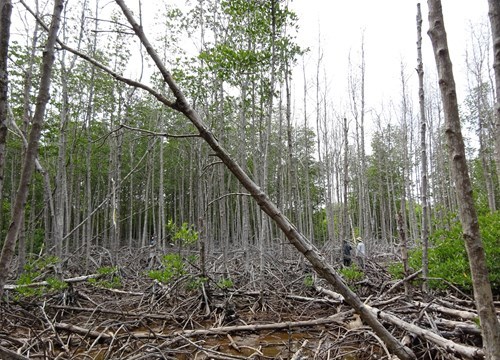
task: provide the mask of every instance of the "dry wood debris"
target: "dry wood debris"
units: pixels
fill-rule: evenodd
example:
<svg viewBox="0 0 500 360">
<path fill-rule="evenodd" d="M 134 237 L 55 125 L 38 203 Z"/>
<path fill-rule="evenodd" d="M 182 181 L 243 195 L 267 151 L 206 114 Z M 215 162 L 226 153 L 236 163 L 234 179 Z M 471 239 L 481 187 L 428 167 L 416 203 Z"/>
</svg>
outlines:
<svg viewBox="0 0 500 360">
<path fill-rule="evenodd" d="M 267 261 L 262 282 L 256 269 L 243 270 L 237 255 L 224 264 L 215 258 L 211 259 L 207 282 L 196 282 L 200 273 L 196 265 L 169 285 L 156 282 L 147 276 L 149 249 L 135 253 L 123 248 L 118 267 L 122 285 L 120 289 L 109 289 L 87 279 L 96 277 L 74 273 L 67 276 L 69 286 L 65 289 L 31 297 L 20 296 L 14 285 L 8 287 L 8 301 L 0 304 L 0 359 L 7 359 L 208 359 L 393 359 L 382 342 L 324 281 L 314 278 L 310 268 L 291 252 L 277 254 Z M 421 359 L 484 359 L 476 312 L 472 302 L 460 293 L 420 294 L 418 279 L 413 278 L 412 298 L 405 297 L 402 290 L 378 264 L 368 260 L 363 280 L 349 284 L 391 331 Z M 95 261 L 96 266 L 111 265 L 111 260 L 103 256 Z M 220 288 L 220 279 L 232 280 L 232 286 Z M 78 263 L 70 263 L 68 268 L 81 269 Z M 36 286 L 48 285 L 41 281 Z"/>
</svg>

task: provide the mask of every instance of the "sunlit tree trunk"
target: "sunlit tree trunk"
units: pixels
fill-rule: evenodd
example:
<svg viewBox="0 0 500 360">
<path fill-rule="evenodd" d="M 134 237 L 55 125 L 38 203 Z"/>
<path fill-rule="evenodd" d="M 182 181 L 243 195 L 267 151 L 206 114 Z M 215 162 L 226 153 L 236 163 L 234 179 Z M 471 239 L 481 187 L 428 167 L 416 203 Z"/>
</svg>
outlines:
<svg viewBox="0 0 500 360">
<path fill-rule="evenodd" d="M 33 70 L 35 61 L 35 55 L 38 39 L 39 26 L 36 23 L 33 33 L 33 38 L 31 43 L 30 56 L 28 60 L 28 65 L 25 71 L 25 77 L 23 93 L 23 110 L 22 129 L 19 130 L 23 139 L 23 149 L 26 149 L 27 143 L 28 130 L 31 122 L 31 116 L 30 112 Z M 18 241 L 18 274 L 20 274 L 24 271 L 24 267 L 26 260 L 26 233 L 23 229 L 25 225 L 23 220 L 21 220 L 22 226 L 20 235 Z M 50 180 L 48 172 L 40 166 L 37 166 L 37 170 L 41 173 L 44 180 L 44 195 L 48 200 L 45 204 L 47 210 L 47 214 L 53 214 L 52 190 L 50 184 Z M 2 229 L 5 216 L 0 216 L 0 229 Z M 2 197 L 3 195 L 0 189 L 0 205 L 2 202 Z M 12 125 L 16 127 L 14 118 Z"/>
<path fill-rule="evenodd" d="M 428 32 L 433 46 L 437 68 L 445 118 L 445 130 L 458 200 L 460 218 L 462 225 L 463 235 L 468 255 L 474 290 L 474 295 L 477 309 L 481 324 L 482 335 L 487 360 L 500 359 L 500 324 L 496 315 L 491 288 L 488 277 L 485 254 L 482 242 L 472 191 L 472 187 L 465 155 L 465 148 L 461 128 L 455 85 L 441 5 L 441 0 L 428 0 L 430 28 Z"/>
</svg>

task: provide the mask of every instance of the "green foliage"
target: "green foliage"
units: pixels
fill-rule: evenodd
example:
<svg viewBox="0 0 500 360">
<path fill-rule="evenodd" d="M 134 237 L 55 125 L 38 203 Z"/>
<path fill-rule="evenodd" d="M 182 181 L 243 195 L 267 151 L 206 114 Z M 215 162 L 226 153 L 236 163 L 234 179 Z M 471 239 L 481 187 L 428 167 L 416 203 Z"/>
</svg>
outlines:
<svg viewBox="0 0 500 360">
<path fill-rule="evenodd" d="M 87 281 L 94 286 L 106 288 L 110 289 L 114 289 L 122 287 L 121 277 L 118 274 L 118 267 L 109 267 L 108 266 L 97 269 L 97 273 L 103 277 L 97 278 L 91 278 Z"/>
<path fill-rule="evenodd" d="M 66 289 L 68 286 L 68 284 L 64 281 L 58 279 L 54 277 L 50 277 L 46 279 L 46 280 L 50 289 L 52 290 L 59 291 Z"/>
<path fill-rule="evenodd" d="M 339 272 L 344 279 L 349 282 L 352 282 L 359 281 L 363 279 L 364 273 L 358 268 L 356 264 L 352 264 L 352 265 L 348 267 L 342 268 Z"/>
<path fill-rule="evenodd" d="M 224 290 L 227 289 L 232 288 L 234 285 L 232 280 L 228 278 L 222 278 L 217 282 L 217 286 L 222 289 Z"/>
<path fill-rule="evenodd" d="M 190 291 L 196 290 L 202 288 L 200 287 L 208 281 L 208 279 L 204 277 L 192 277 L 188 283 L 186 287 L 187 290 Z"/>
<path fill-rule="evenodd" d="M 403 264 L 400 262 L 393 262 L 395 263 L 390 263 L 387 269 L 387 270 L 393 279 L 403 279 L 404 277 L 404 271 Z"/>
<path fill-rule="evenodd" d="M 106 267 L 102 267 L 98 269 L 97 268 L 97 273 L 101 275 L 111 275 L 115 274 L 118 270 L 118 269 L 115 265 L 115 267 L 105 266 Z"/>
<path fill-rule="evenodd" d="M 448 230 L 441 229 L 434 232 L 430 240 L 431 246 L 428 253 L 429 263 L 429 276 L 432 278 L 441 278 L 467 291 L 472 291 L 472 282 L 467 254 L 462 236 L 462 229 L 460 223 L 457 222 Z M 486 258 L 490 282 L 494 292 L 500 291 L 500 225 L 500 212 L 497 212 L 479 216 L 479 222 L 483 244 L 486 254 Z M 422 249 L 415 249 L 409 252 L 409 266 L 413 269 L 417 269 L 421 268 L 422 256 Z M 402 278 L 402 263 L 394 263 L 389 266 L 389 271 L 394 278 Z M 442 288 L 446 287 L 446 283 L 438 280 L 428 282 L 430 286 L 436 288 Z"/>
<path fill-rule="evenodd" d="M 176 242 L 181 245 L 186 245 L 188 246 L 194 244 L 198 239 L 198 234 L 191 225 L 185 222 L 179 227 L 170 219 L 167 224 L 167 231 L 171 234 L 172 238 Z"/>
<path fill-rule="evenodd" d="M 311 274 L 307 274 L 304 278 L 303 283 L 306 287 L 311 288 L 313 287 L 314 283 L 314 279 L 312 275 Z"/>
<path fill-rule="evenodd" d="M 162 260 L 163 269 L 159 270 L 151 270 L 147 273 L 149 277 L 158 281 L 164 284 L 167 284 L 175 280 L 186 273 L 185 266 L 184 262 L 182 258 L 179 254 L 170 253 L 164 256 Z"/>
<path fill-rule="evenodd" d="M 24 272 L 19 277 L 16 282 L 16 284 L 21 286 L 15 289 L 19 297 L 29 297 L 33 296 L 38 297 L 48 292 L 55 291 L 61 291 L 67 287 L 67 283 L 53 277 L 47 277 L 45 281 L 49 284 L 46 286 L 28 286 L 38 281 L 42 281 L 43 273 L 48 271 L 48 268 L 55 266 L 60 260 L 54 256 L 46 256 L 35 259 L 29 259 L 24 268 Z"/>
</svg>

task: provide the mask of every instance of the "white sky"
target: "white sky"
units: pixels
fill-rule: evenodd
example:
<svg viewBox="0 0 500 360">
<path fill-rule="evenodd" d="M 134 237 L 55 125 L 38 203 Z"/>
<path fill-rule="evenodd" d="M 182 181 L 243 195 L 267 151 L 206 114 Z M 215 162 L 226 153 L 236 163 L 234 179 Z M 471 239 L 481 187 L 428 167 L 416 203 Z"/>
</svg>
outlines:
<svg viewBox="0 0 500 360">
<path fill-rule="evenodd" d="M 306 64 L 310 72 L 315 72 L 319 34 L 324 55 L 325 70 L 328 75 L 333 97 L 342 97 L 347 93 L 348 58 L 350 51 L 353 64 L 360 64 L 361 35 L 364 29 L 366 73 L 366 93 L 367 109 L 374 108 L 379 111 L 382 103 L 388 104 L 391 99 L 399 103 L 401 95 L 401 63 L 405 64 L 409 76 L 411 91 L 416 95 L 417 88 L 416 59 L 416 14 L 418 1 L 400 0 L 350 0 L 346 1 L 332 0 L 291 0 L 290 7 L 299 15 L 300 31 L 298 39 L 302 45 L 311 47 L 311 56 Z M 466 85 L 465 70 L 465 46 L 470 40 L 470 24 L 489 23 L 488 14 L 488 5 L 486 0 L 442 0 L 444 18 L 457 86 L 459 102 L 463 100 L 463 91 Z M 427 1 L 421 1 L 422 19 L 423 60 L 426 73 L 435 73 L 435 63 L 428 34 L 428 16 Z"/>
</svg>

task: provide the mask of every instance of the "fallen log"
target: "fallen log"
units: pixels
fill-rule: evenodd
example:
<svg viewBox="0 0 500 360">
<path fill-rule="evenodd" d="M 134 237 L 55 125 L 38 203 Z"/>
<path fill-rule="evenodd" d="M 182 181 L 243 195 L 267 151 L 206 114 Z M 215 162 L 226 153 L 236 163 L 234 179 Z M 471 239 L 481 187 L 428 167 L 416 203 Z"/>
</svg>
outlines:
<svg viewBox="0 0 500 360">
<path fill-rule="evenodd" d="M 266 324 L 243 325 L 237 326 L 230 326 L 205 329 L 200 329 L 176 331 L 171 335 L 178 336 L 185 336 L 190 337 L 204 335 L 225 335 L 229 333 L 248 331 L 252 331 L 273 330 L 295 328 L 335 323 L 343 324 L 342 319 L 351 316 L 354 312 L 354 310 L 350 310 L 327 317 L 313 320 L 293 322 L 285 322 Z"/>
<path fill-rule="evenodd" d="M 49 286 L 49 282 L 45 281 L 40 281 L 42 282 L 38 282 L 27 284 L 5 284 L 4 289 L 8 290 L 12 290 L 20 288 L 33 287 L 45 286 Z M 104 275 L 100 274 L 90 274 L 92 275 L 74 277 L 74 278 L 63 279 L 62 281 L 68 283 L 73 283 L 86 281 L 90 279 L 102 277 Z"/>
<path fill-rule="evenodd" d="M 484 359 L 485 354 L 483 350 L 478 348 L 457 343 L 453 341 L 444 338 L 431 331 L 409 323 L 393 315 L 375 308 L 366 305 L 377 317 L 387 321 L 405 330 L 422 337 L 431 342 L 442 347 L 448 352 L 461 355 L 469 359 Z"/>
<path fill-rule="evenodd" d="M 453 309 L 440 305 L 415 301 L 414 300 L 413 304 L 421 308 L 425 308 L 437 311 L 444 314 L 452 316 L 458 318 L 475 321 L 479 319 L 477 314 L 472 312 L 461 310 Z"/>
<path fill-rule="evenodd" d="M 70 324 L 62 323 L 54 323 L 54 327 L 59 330 L 63 330 L 77 334 L 86 337 L 101 339 L 104 341 L 109 341 L 113 339 L 113 335 L 103 332 L 96 331 L 81 327 Z"/>
<path fill-rule="evenodd" d="M 481 331 L 479 327 L 475 323 L 471 322 L 461 322 L 438 318 L 433 321 L 439 327 L 445 328 L 449 330 L 453 330 L 453 335 L 467 334 L 472 335 L 481 336 Z"/>
</svg>

